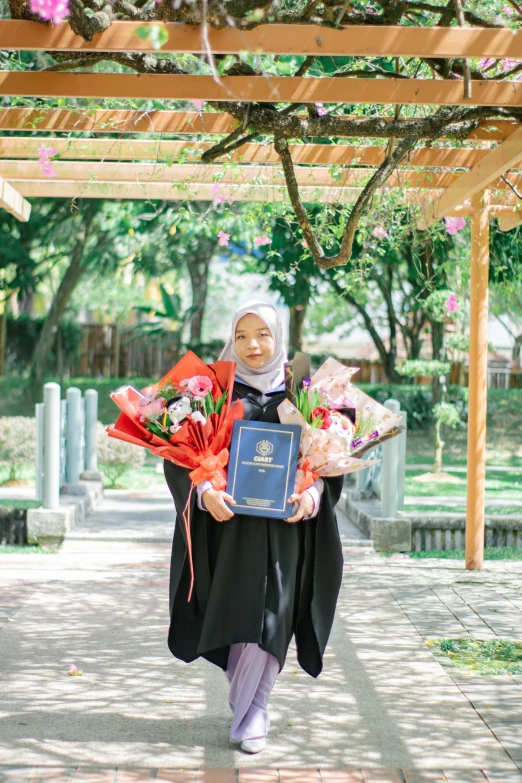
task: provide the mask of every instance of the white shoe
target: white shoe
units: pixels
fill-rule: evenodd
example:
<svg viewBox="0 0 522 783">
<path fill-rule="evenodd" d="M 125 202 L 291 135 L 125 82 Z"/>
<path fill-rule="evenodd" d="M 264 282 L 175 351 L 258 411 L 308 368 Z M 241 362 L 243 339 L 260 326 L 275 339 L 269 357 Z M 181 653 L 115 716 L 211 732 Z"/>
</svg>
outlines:
<svg viewBox="0 0 522 783">
<path fill-rule="evenodd" d="M 241 750 L 246 753 L 253 754 L 258 753 L 265 749 L 266 745 L 266 740 L 265 736 L 260 738 L 250 739 L 243 740 L 240 745 Z"/>
</svg>

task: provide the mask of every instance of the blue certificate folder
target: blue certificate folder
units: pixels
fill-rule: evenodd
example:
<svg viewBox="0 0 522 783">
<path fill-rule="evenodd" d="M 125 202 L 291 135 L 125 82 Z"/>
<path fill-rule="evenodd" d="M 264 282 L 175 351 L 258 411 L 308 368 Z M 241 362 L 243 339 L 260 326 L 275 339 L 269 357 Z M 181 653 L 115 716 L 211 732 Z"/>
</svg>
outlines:
<svg viewBox="0 0 522 783">
<path fill-rule="evenodd" d="M 237 504 L 231 507 L 233 511 L 242 514 L 284 518 L 292 515 L 292 504 L 287 503 L 288 496 L 293 495 L 301 430 L 301 426 L 250 421 L 237 420 L 234 424 L 228 471 L 227 493 L 232 495 Z"/>
</svg>

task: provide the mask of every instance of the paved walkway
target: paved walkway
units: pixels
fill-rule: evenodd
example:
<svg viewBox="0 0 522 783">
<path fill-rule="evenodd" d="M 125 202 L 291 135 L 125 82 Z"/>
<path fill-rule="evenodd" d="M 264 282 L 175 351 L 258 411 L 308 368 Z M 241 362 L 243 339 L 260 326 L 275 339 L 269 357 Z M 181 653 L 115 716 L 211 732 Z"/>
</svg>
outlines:
<svg viewBox="0 0 522 783">
<path fill-rule="evenodd" d="M 108 492 L 102 508 L 82 525 L 55 555 L 0 555 L 0 780 L 4 783 L 48 781 L 55 783 L 141 783 L 146 781 L 227 783 L 335 781 L 423 783 L 428 781 L 509 783 L 522 780 L 522 677 L 465 676 L 435 660 L 424 641 L 437 636 L 522 639 L 522 563 L 489 561 L 482 572 L 466 572 L 460 562 L 380 557 L 344 520 L 339 520 L 345 544 L 345 577 L 323 675 L 314 681 L 298 668 L 292 648 L 270 701 L 272 725 L 266 750 L 259 756 L 245 756 L 227 741 L 230 721 L 223 673 L 203 660 L 187 665 L 172 658 L 166 646 L 168 618 L 167 582 L 173 519 L 170 497 L 161 485 L 146 492 Z M 70 662 L 84 670 L 81 677 L 67 676 Z"/>
</svg>

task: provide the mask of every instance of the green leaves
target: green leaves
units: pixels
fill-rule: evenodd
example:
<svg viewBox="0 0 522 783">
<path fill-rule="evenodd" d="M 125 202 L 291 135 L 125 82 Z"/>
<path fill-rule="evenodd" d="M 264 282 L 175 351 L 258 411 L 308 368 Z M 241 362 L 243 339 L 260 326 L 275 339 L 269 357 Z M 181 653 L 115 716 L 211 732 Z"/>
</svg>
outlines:
<svg viewBox="0 0 522 783">
<path fill-rule="evenodd" d="M 144 25 L 139 27 L 138 27 L 135 34 L 143 41 L 149 39 L 154 49 L 159 50 L 168 42 L 169 36 L 167 29 L 161 25 Z"/>
</svg>

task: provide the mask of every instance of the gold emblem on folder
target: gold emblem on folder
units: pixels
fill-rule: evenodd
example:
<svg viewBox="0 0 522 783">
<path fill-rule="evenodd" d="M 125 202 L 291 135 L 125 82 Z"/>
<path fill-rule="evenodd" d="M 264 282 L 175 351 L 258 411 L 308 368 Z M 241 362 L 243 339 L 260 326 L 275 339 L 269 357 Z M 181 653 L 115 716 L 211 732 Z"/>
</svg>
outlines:
<svg viewBox="0 0 522 783">
<path fill-rule="evenodd" d="M 260 455 L 265 457 L 269 455 L 273 452 L 273 446 L 271 442 L 265 439 L 266 440 L 259 441 L 256 445 L 256 450 Z"/>
</svg>

